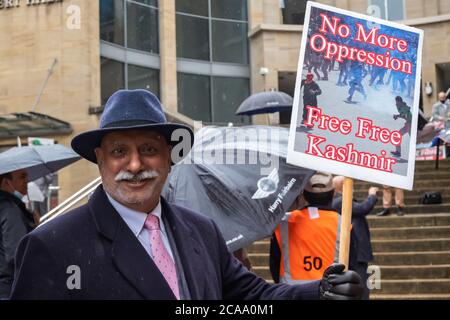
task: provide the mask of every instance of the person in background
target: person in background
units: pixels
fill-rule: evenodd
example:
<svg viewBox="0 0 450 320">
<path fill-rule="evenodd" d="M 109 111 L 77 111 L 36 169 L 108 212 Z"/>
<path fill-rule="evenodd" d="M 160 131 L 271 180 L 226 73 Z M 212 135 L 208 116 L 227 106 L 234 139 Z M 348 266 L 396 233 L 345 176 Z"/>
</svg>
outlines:
<svg viewBox="0 0 450 320">
<path fill-rule="evenodd" d="M 318 172 L 310 178 L 303 192 L 303 196 L 308 204 L 302 208 L 289 212 L 286 217 L 276 229 L 271 241 L 270 254 L 270 270 L 275 283 L 293 283 L 306 282 L 321 278 L 323 272 L 328 265 L 338 261 L 339 254 L 340 228 L 340 216 L 331 206 L 334 192 L 331 173 Z M 351 243 L 351 255 L 354 250 Z M 350 266 L 354 259 L 350 258 Z"/>
<path fill-rule="evenodd" d="M 355 270 L 361 277 L 364 289 L 363 300 L 369 300 L 370 291 L 367 285 L 368 273 L 367 274 L 368 263 L 373 260 L 373 255 L 371 243 L 369 226 L 366 217 L 373 209 L 377 202 L 377 193 L 379 189 L 378 187 L 371 187 L 368 191 L 368 196 L 364 201 L 360 202 L 353 200 L 352 207 L 352 235 L 355 239 L 356 251 L 356 262 L 354 265 Z M 333 178 L 333 183 L 335 191 L 332 208 L 341 213 L 342 206 L 342 195 L 344 180 L 344 176 L 337 176 Z"/>
<path fill-rule="evenodd" d="M 405 120 L 405 122 L 403 126 L 399 131 L 402 136 L 406 135 L 407 134 L 411 135 L 411 127 L 412 115 L 410 106 L 407 105 L 400 96 L 396 96 L 395 100 L 396 102 L 396 106 L 399 113 L 394 115 L 393 114 L 393 119 L 396 120 L 400 118 L 400 119 Z M 391 152 L 392 155 L 397 158 L 401 158 L 402 153 L 401 150 L 401 144 L 396 146 L 396 150 Z"/>
<path fill-rule="evenodd" d="M 32 213 L 28 211 L 22 199 L 27 193 L 28 176 L 26 170 L 18 170 L 0 175 L 0 299 L 6 299 L 9 297 L 13 281 L 14 267 L 14 256 L 20 240 L 35 227 L 35 225 Z"/>
<path fill-rule="evenodd" d="M 445 93 L 446 92 L 439 92 L 438 95 L 438 101 L 432 105 L 432 116 L 430 120 L 432 122 L 440 122 L 445 123 L 446 119 L 450 118 L 450 103 Z"/>
<path fill-rule="evenodd" d="M 386 185 L 383 185 L 383 210 L 377 213 L 376 215 L 378 216 L 382 216 L 389 215 L 390 213 L 392 202 L 392 195 L 393 189 L 394 189 L 395 195 L 396 214 L 401 217 L 404 213 L 404 209 L 405 205 L 404 200 L 404 193 L 403 189 L 390 187 Z"/>
<path fill-rule="evenodd" d="M 307 116 L 307 106 L 317 106 L 318 104 L 317 100 L 317 96 L 321 94 L 323 92 L 322 91 L 319 86 L 314 80 L 314 75 L 311 73 L 307 73 L 306 78 L 301 81 L 301 88 L 303 88 L 303 104 L 302 123 L 306 122 Z"/>
</svg>

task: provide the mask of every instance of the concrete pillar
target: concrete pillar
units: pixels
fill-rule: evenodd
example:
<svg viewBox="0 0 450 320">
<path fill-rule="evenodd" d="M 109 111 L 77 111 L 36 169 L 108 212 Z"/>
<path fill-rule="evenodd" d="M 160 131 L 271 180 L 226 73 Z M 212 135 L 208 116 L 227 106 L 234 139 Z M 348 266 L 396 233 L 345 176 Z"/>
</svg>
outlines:
<svg viewBox="0 0 450 320">
<path fill-rule="evenodd" d="M 177 77 L 176 44 L 176 25 L 175 4 L 175 0 L 165 0 L 163 1 L 159 1 L 159 21 L 160 35 L 159 39 L 160 55 L 160 91 L 161 101 L 165 108 L 177 112 Z"/>
</svg>

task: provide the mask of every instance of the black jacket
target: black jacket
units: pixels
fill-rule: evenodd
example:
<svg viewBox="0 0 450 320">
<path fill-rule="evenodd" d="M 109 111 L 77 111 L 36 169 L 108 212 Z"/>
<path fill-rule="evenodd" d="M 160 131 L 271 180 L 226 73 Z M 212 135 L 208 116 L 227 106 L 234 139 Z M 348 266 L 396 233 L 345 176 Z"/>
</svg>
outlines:
<svg viewBox="0 0 450 320">
<path fill-rule="evenodd" d="M 31 231 L 34 226 L 32 214 L 27 210 L 24 203 L 14 195 L 0 190 L 0 298 L 8 298 L 9 296 L 13 280 L 14 264 L 14 255 L 21 238 Z"/>
<path fill-rule="evenodd" d="M 80 207 L 37 228 L 22 240 L 17 251 L 16 270 L 11 299 L 176 299 L 160 271 L 139 241 L 110 203 L 101 185 L 96 190 L 87 204 Z M 212 220 L 182 207 L 169 204 L 161 197 L 162 211 L 171 229 L 191 297 L 195 300 L 212 299 L 319 299 L 319 281 L 302 286 L 272 285 L 250 272 L 228 251 L 224 240 L 217 227 Z M 71 274 L 69 266 L 77 266 L 79 270 L 80 288 L 68 288 L 67 283 Z"/>
<path fill-rule="evenodd" d="M 362 202 L 353 201 L 352 210 L 352 220 L 353 232 L 355 236 L 356 240 L 357 254 L 357 262 L 369 262 L 373 260 L 372 246 L 370 240 L 370 233 L 368 223 L 366 217 L 372 210 L 376 204 L 377 200 L 377 195 L 369 195 L 367 199 Z M 332 207 L 340 213 L 342 205 L 342 195 L 336 192 Z"/>
</svg>

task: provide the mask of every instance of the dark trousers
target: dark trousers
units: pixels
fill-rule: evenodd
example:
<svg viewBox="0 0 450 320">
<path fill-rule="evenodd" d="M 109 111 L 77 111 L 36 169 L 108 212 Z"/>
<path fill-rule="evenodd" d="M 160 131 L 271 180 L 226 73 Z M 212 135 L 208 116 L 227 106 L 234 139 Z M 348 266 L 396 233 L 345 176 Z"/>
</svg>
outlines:
<svg viewBox="0 0 450 320">
<path fill-rule="evenodd" d="M 366 262 L 358 262 L 355 267 L 355 269 L 354 271 L 358 273 L 360 276 L 361 277 L 364 290 L 362 298 L 362 300 L 369 300 L 369 297 L 370 291 L 367 285 L 368 275 L 367 271 L 368 265 L 368 263 Z"/>
</svg>

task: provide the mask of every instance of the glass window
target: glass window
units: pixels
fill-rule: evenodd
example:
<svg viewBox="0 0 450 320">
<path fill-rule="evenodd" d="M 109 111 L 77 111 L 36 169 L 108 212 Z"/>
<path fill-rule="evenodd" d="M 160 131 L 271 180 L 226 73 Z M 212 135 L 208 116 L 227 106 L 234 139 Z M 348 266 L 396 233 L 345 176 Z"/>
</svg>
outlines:
<svg viewBox="0 0 450 320">
<path fill-rule="evenodd" d="M 134 3 L 127 2 L 127 47 L 152 53 L 159 53 L 158 38 L 158 10 L 145 6 Z"/>
<path fill-rule="evenodd" d="M 133 1 L 141 3 L 152 6 L 157 7 L 158 7 L 158 0 L 133 0 Z"/>
<path fill-rule="evenodd" d="M 373 16 L 393 21 L 396 20 L 400 20 L 404 19 L 404 0 L 369 0 L 369 5 L 374 6 L 372 14 Z"/>
<path fill-rule="evenodd" d="M 212 116 L 211 118 L 210 80 L 209 76 L 198 75 L 182 73 L 178 73 L 177 76 L 178 98 L 178 111 L 183 114 L 195 120 L 199 120 L 207 122 L 211 122 Z"/>
<path fill-rule="evenodd" d="M 180 15 L 176 15 L 176 27 L 177 49 L 177 55 L 178 57 L 210 61 L 209 54 L 209 47 L 208 20 L 206 19 Z"/>
<path fill-rule="evenodd" d="M 304 24 L 304 20 L 305 16 L 307 0 L 280 0 L 280 6 L 282 10 L 283 20 L 283 24 L 300 24 L 300 25 Z"/>
<path fill-rule="evenodd" d="M 395 21 L 404 19 L 404 6 L 403 0 L 390 0 L 385 2 L 387 3 L 388 20 Z"/>
<path fill-rule="evenodd" d="M 120 62 L 110 59 L 105 58 L 101 58 L 101 91 L 102 105 L 104 105 L 110 96 L 117 90 L 125 88 L 124 71 L 124 64 Z"/>
<path fill-rule="evenodd" d="M 247 21 L 247 0 L 211 0 L 211 14 L 213 18 L 220 18 Z"/>
<path fill-rule="evenodd" d="M 248 59 L 247 24 L 245 23 L 230 22 L 224 21 L 216 21 L 212 20 L 212 39 L 213 61 L 246 64 L 248 64 Z"/>
<path fill-rule="evenodd" d="M 159 70 L 138 66 L 132 65 L 128 65 L 128 89 L 145 89 L 152 92 L 159 97 Z"/>
<path fill-rule="evenodd" d="M 176 12 L 180 12 L 190 14 L 205 16 L 208 16 L 208 0 L 176 0 Z"/>
<path fill-rule="evenodd" d="M 250 123 L 250 117 L 246 116 L 235 116 L 235 113 L 242 101 L 249 96 L 250 92 L 249 87 L 249 79 L 228 77 L 212 77 L 213 85 L 213 91 L 212 95 L 213 109 L 213 121 L 216 122 Z"/>
<path fill-rule="evenodd" d="M 123 0 L 100 0 L 100 38 L 103 40 L 124 46 L 124 15 Z"/>
<path fill-rule="evenodd" d="M 369 0 L 369 6 L 371 6 L 370 9 L 372 10 L 371 15 L 378 18 L 385 19 L 386 19 L 386 12 L 385 1 L 383 0 Z"/>
</svg>

